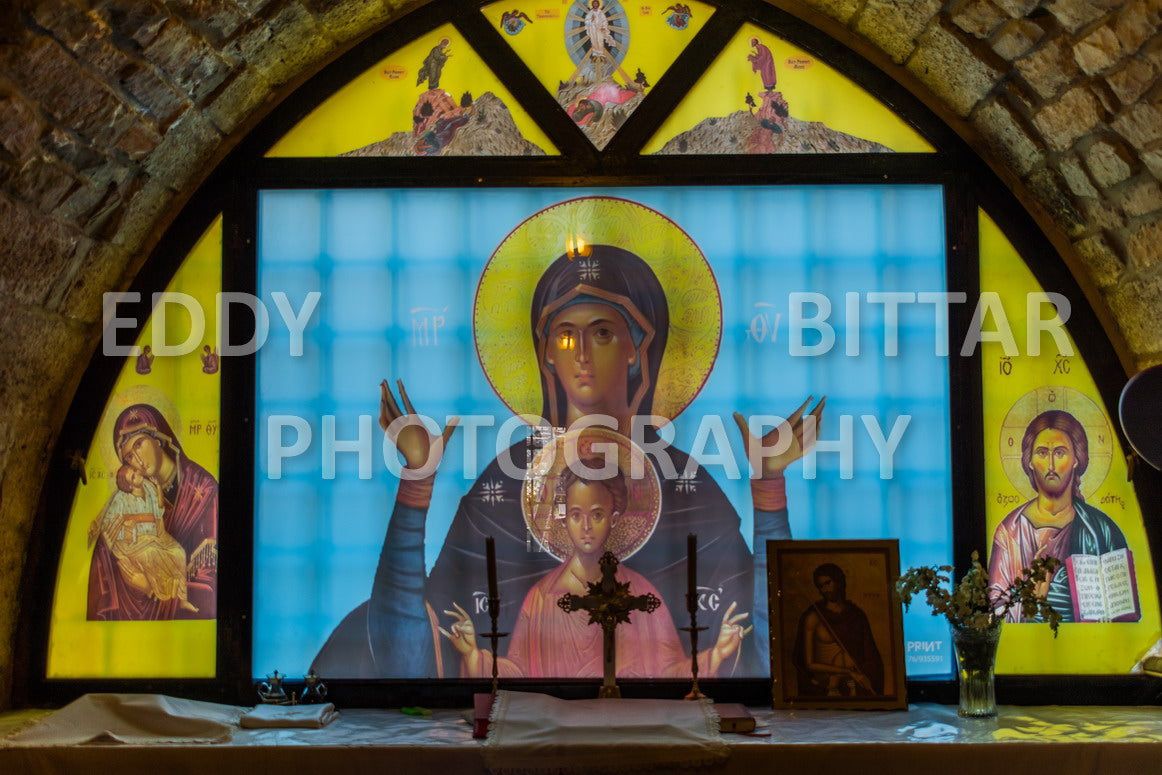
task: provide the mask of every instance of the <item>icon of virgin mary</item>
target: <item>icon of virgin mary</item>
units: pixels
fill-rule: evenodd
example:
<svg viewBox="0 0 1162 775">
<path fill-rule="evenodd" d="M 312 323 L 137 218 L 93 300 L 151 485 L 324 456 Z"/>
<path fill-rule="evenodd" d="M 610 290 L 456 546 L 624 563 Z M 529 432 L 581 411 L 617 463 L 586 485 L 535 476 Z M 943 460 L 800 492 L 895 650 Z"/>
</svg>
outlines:
<svg viewBox="0 0 1162 775">
<path fill-rule="evenodd" d="M 661 440 L 656 429 L 674 419 L 695 396 L 710 371 L 722 324 L 717 289 L 702 252 L 677 225 L 661 214 L 628 200 L 589 196 L 554 205 L 521 224 L 493 254 L 478 287 L 475 331 L 478 353 L 493 388 L 518 415 L 534 415 L 538 398 L 542 427 L 566 428 L 597 420 L 625 436 L 638 435 L 652 473 L 660 479 L 661 510 L 652 534 L 634 555 L 634 569 L 655 586 L 680 627 L 686 625 L 684 547 L 688 533 L 698 534 L 699 585 L 754 615 L 757 645 L 766 638 L 765 596 L 755 596 L 756 562 L 741 532 L 738 513 L 716 482 L 688 454 Z M 462 498 L 432 571 L 425 575 L 423 537 L 435 474 L 401 480 L 369 600 L 346 617 L 331 635 L 312 665 L 318 673 L 338 677 L 440 677 L 457 675 L 461 657 L 439 631 L 439 616 L 470 596 L 485 575 L 484 538 L 494 536 L 501 602 L 499 630 L 512 633 L 524 598 L 535 583 L 560 566 L 560 560 L 541 546 L 527 527 L 520 502 L 526 471 L 535 451 L 523 439 L 496 457 Z M 790 538 L 782 470 L 804 453 L 801 424 L 807 403 L 761 441 L 753 438 L 737 416 L 749 453 L 776 434 L 792 434 L 782 453 L 754 459 L 759 469 L 751 481 L 755 512 L 753 546 L 764 547 L 767 538 Z M 455 430 L 452 422 L 440 436 L 414 424 L 393 438 L 409 469 L 431 468 L 432 454 Z M 385 382 L 382 386 L 381 426 L 416 413 L 401 383 L 398 402 Z M 766 651 L 743 643 L 739 675 L 761 674 Z M 517 299 L 527 299 L 527 334 L 517 335 L 505 316 Z M 546 245 L 566 245 L 565 252 L 545 260 Z M 480 613 L 477 632 L 489 630 Z M 822 401 L 810 413 L 818 420 Z M 758 580 L 766 587 L 761 563 Z"/>
</svg>

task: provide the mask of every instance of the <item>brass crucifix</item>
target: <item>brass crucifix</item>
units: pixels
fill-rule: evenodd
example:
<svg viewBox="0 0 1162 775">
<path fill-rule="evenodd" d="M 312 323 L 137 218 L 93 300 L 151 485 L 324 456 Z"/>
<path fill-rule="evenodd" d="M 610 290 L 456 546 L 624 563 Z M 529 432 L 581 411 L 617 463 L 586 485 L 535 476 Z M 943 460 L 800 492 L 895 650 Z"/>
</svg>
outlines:
<svg viewBox="0 0 1162 775">
<path fill-rule="evenodd" d="M 603 630 L 603 682 L 598 698 L 620 698 L 620 691 L 616 683 L 616 652 L 615 631 L 618 624 L 630 622 L 630 611 L 643 611 L 650 614 L 660 606 L 661 601 L 651 593 L 631 596 L 628 582 L 618 582 L 615 577 L 618 560 L 612 552 L 606 551 L 600 559 L 602 576 L 600 581 L 588 584 L 588 594 L 583 596 L 567 593 L 558 599 L 558 606 L 567 613 L 583 610 L 589 612 L 590 624 L 599 623 Z"/>
</svg>

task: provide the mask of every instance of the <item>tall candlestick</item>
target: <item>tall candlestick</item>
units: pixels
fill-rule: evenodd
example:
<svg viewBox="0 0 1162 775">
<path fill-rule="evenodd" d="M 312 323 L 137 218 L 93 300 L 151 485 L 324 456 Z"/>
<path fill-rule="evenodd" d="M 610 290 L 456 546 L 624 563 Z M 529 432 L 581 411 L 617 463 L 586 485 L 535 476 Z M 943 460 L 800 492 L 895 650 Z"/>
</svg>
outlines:
<svg viewBox="0 0 1162 775">
<path fill-rule="evenodd" d="M 486 552 L 488 583 L 488 593 L 490 598 L 498 598 L 498 593 L 497 572 L 496 563 L 494 538 L 490 536 L 486 538 Z"/>
<path fill-rule="evenodd" d="M 690 533 L 687 539 L 687 564 L 688 586 L 688 594 L 696 598 L 697 588 L 697 571 L 696 564 L 697 538 L 696 534 Z"/>
</svg>

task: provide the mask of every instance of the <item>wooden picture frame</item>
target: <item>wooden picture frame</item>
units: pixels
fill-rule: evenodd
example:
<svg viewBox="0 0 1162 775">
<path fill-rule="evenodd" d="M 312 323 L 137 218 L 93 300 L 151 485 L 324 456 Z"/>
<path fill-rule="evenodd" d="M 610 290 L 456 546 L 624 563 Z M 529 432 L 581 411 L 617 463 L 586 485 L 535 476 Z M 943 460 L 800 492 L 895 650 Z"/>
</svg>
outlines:
<svg viewBox="0 0 1162 775">
<path fill-rule="evenodd" d="M 774 708 L 856 709 L 906 709 L 906 700 L 902 611 L 892 589 L 899 574 L 898 540 L 771 540 L 767 544 L 772 699 Z"/>
</svg>

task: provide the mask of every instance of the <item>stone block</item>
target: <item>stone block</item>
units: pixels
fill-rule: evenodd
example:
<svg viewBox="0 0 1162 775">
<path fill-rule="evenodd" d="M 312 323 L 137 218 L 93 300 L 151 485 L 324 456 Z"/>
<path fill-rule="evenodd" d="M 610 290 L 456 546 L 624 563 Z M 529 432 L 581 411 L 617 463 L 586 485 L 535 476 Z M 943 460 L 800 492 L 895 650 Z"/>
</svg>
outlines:
<svg viewBox="0 0 1162 775">
<path fill-rule="evenodd" d="M 993 97 L 982 102 L 972 115 L 973 124 L 998 156 L 1003 160 L 1020 176 L 1025 176 L 1037 165 L 1041 162 L 1041 149 L 1038 143 L 1030 136 L 1025 127 L 1008 107 Z"/>
<path fill-rule="evenodd" d="M 104 200 L 113 184 L 108 181 L 85 181 L 70 194 L 52 214 L 64 221 L 80 225 Z"/>
<path fill-rule="evenodd" d="M 145 185 L 146 177 L 142 174 L 133 174 L 109 188 L 104 198 L 83 223 L 84 230 L 95 239 L 108 241 L 113 238 L 127 212 L 127 204 Z"/>
<path fill-rule="evenodd" d="M 813 9 L 841 22 L 845 25 L 849 25 L 852 18 L 862 4 L 857 0 L 813 0 L 810 4 Z M 397 0 L 388 0 L 386 6 L 394 12 L 401 4 Z"/>
<path fill-rule="evenodd" d="M 121 287 L 121 278 L 127 273 L 128 259 L 123 249 L 108 243 L 97 242 L 84 254 L 75 271 L 56 284 L 46 303 L 46 308 L 78 322 L 89 325 L 98 324 L 102 318 L 102 294 L 112 288 Z"/>
<path fill-rule="evenodd" d="M 933 26 L 923 36 L 913 55 L 907 62 L 907 67 L 938 96 L 942 97 L 959 116 L 966 117 L 977 103 L 987 95 L 999 78 L 999 71 L 981 60 L 956 36 L 938 26 Z"/>
<path fill-rule="evenodd" d="M 1120 234 L 1126 228 L 1126 217 L 1106 199 L 1099 198 L 1078 199 L 1078 206 L 1083 215 L 1088 232 L 1103 230 L 1112 234 Z"/>
<path fill-rule="evenodd" d="M 224 86 L 206 106 L 205 114 L 224 135 L 230 134 L 271 96 L 272 91 L 268 82 L 255 71 L 247 67 L 236 70 Z"/>
<path fill-rule="evenodd" d="M 34 107 L 17 95 L 0 97 L 0 145 L 19 161 L 37 150 L 39 140 L 47 130 Z"/>
<path fill-rule="evenodd" d="M 1085 169 L 1079 159 L 1072 155 L 1066 154 L 1058 158 L 1056 164 L 1058 172 L 1066 182 L 1073 194 L 1079 197 L 1099 197 L 1099 192 L 1093 185 Z"/>
<path fill-rule="evenodd" d="M 1140 154 L 1139 158 L 1156 178 L 1162 180 L 1162 149 L 1153 149 L 1155 150 L 1144 151 Z"/>
<path fill-rule="evenodd" d="M 1015 66 L 1021 76 L 1042 99 L 1051 99 L 1069 84 L 1077 79 L 1080 74 L 1069 47 L 1067 39 L 1059 37 L 1047 41 L 1027 56 L 1016 61 Z"/>
<path fill-rule="evenodd" d="M 1123 54 L 1122 45 L 1110 26 L 1102 26 L 1088 35 L 1076 44 L 1073 49 L 1074 58 L 1081 70 L 1087 74 L 1092 75 L 1107 70 L 1117 62 Z"/>
<path fill-rule="evenodd" d="M 37 305 L 42 304 L 54 278 L 67 268 L 75 255 L 82 237 L 69 226 L 46 216 L 21 203 L 0 195 L 0 223 L 4 223 L 4 238 L 0 242 L 0 292 L 23 303 Z"/>
<path fill-rule="evenodd" d="M 121 85 L 129 97 L 142 107 L 159 127 L 165 128 L 180 117 L 189 106 L 186 99 L 161 79 L 147 65 L 135 65 L 122 76 Z"/>
<path fill-rule="evenodd" d="M 136 123 L 117 141 L 115 148 L 126 156 L 129 160 L 140 161 L 150 154 L 162 140 L 161 136 L 143 123 Z"/>
<path fill-rule="evenodd" d="M 1026 180 L 1029 190 L 1041 203 L 1067 235 L 1074 239 L 1080 237 L 1085 233 L 1087 226 L 1086 220 L 1076 207 L 1067 192 L 1067 186 L 1056 173 L 1046 167 L 1033 172 Z"/>
<path fill-rule="evenodd" d="M 1129 58 L 1125 63 L 1124 67 L 1107 75 L 1105 80 L 1122 105 L 1129 105 L 1135 102 L 1153 86 L 1157 79 L 1159 68 L 1158 63 L 1151 59 Z"/>
<path fill-rule="evenodd" d="M 1118 14 L 1114 22 L 1114 30 L 1123 47 L 1128 51 L 1133 52 L 1138 50 L 1149 40 L 1157 35 L 1159 31 L 1159 9 L 1156 4 L 1152 9 L 1149 2 L 1140 1 L 1128 3 Z"/>
<path fill-rule="evenodd" d="M 962 30 L 980 39 L 988 38 L 1002 23 L 1008 20 L 1007 15 L 988 0 L 967 0 L 950 12 L 950 18 L 952 23 Z"/>
<path fill-rule="evenodd" d="M 161 143 L 146 162 L 146 169 L 152 177 L 179 191 L 189 183 L 201 177 L 201 173 L 207 173 L 205 166 L 222 140 L 222 136 L 209 120 L 195 111 L 187 111 L 168 131 Z"/>
<path fill-rule="evenodd" d="M 75 130 L 78 134 L 98 142 L 117 130 L 114 126 L 122 103 L 117 97 L 82 69 L 73 57 L 54 41 L 44 38 L 33 39 L 22 51 L 23 56 L 9 62 L 9 74 L 27 96 L 39 102 L 44 109 L 63 124 Z"/>
<path fill-rule="evenodd" d="M 59 40 L 71 49 L 75 50 L 78 44 L 92 38 L 104 36 L 105 32 L 101 25 L 77 6 L 67 0 L 39 0 L 28 12 L 33 22 Z"/>
<path fill-rule="evenodd" d="M 217 45 L 234 34 L 248 19 L 248 14 L 235 3 L 228 0 L 168 0 L 169 7 L 175 10 L 206 36 L 209 41 Z"/>
<path fill-rule="evenodd" d="M 149 2 L 138 0 L 94 0 L 94 10 L 117 35 L 132 42 L 134 48 L 141 51 L 153 41 L 170 20 L 169 15 L 162 9 Z"/>
<path fill-rule="evenodd" d="M 104 78 L 107 83 L 116 83 L 121 73 L 128 67 L 134 66 L 135 61 L 127 52 L 116 46 L 108 37 L 90 39 L 80 42 L 74 50 L 78 59 L 83 65 Z"/>
<path fill-rule="evenodd" d="M 251 16 L 266 15 L 261 13 L 266 10 L 275 0 L 234 0 L 235 4 L 239 6 Z"/>
<path fill-rule="evenodd" d="M 46 155 L 31 157 L 16 170 L 9 181 L 8 188 L 14 194 L 43 212 L 51 212 L 77 185 L 77 180 L 74 174 L 62 163 Z"/>
<path fill-rule="evenodd" d="M 46 387 L 66 384 L 69 380 L 65 377 L 77 368 L 76 356 L 87 337 L 85 331 L 76 324 L 31 305 L 8 302 L 0 306 L 0 327 L 8 334 L 0 339 L 0 401 L 7 408 L 17 403 L 33 410 L 51 406 L 54 390 Z M 39 482 L 35 491 L 39 493 Z"/>
<path fill-rule="evenodd" d="M 1112 122 L 1112 127 L 1134 146 L 1139 149 L 1145 149 L 1153 142 L 1162 138 L 1162 113 L 1156 105 L 1144 102 L 1138 102 L 1115 117 Z"/>
<path fill-rule="evenodd" d="M 319 26 L 309 12 L 298 2 L 288 2 L 265 26 L 265 31 L 259 28 L 238 39 L 239 58 L 243 59 L 273 86 L 282 84 L 300 75 L 334 49 L 336 44 Z M 248 56 L 244 53 L 248 49 L 254 53 Z"/>
<path fill-rule="evenodd" d="M 1099 103 L 1091 91 L 1083 86 L 1079 86 L 1064 93 L 1059 100 L 1046 106 L 1032 117 L 1034 123 L 1051 149 L 1057 151 L 1067 150 L 1078 139 L 1095 131 L 1102 121 L 1102 111 Z"/>
<path fill-rule="evenodd" d="M 1039 0 L 994 0 L 995 4 L 1003 10 L 1012 18 L 1016 19 L 1028 16 L 1039 4 Z"/>
<path fill-rule="evenodd" d="M 1098 288 L 1104 289 L 1112 286 L 1117 283 L 1125 268 L 1125 264 L 1103 236 L 1094 235 L 1074 243 L 1074 248 L 1077 254 L 1088 270 L 1090 278 L 1094 281 Z"/>
<path fill-rule="evenodd" d="M 154 179 L 148 179 L 144 184 L 140 192 L 127 204 L 120 227 L 110 241 L 116 246 L 132 254 L 140 248 L 144 239 L 156 225 L 157 220 L 165 210 L 176 194 L 174 189 Z"/>
<path fill-rule="evenodd" d="M 1122 209 L 1128 218 L 1132 218 L 1157 212 L 1162 213 L 1162 187 L 1152 175 L 1144 174 L 1138 176 L 1124 186 L 1124 190 L 1120 192 Z"/>
<path fill-rule="evenodd" d="M 1123 144 L 1114 140 L 1103 138 L 1093 143 L 1085 153 L 1085 163 L 1098 186 L 1105 188 L 1115 185 L 1127 179 L 1133 173 L 1133 156 Z"/>
<path fill-rule="evenodd" d="M 1133 265 L 1143 270 L 1150 270 L 1162 264 L 1162 215 L 1158 215 L 1154 220 L 1140 225 L 1136 228 L 1126 244 L 1126 253 Z"/>
<path fill-rule="evenodd" d="M 229 70 L 229 65 L 216 55 L 212 47 L 203 39 L 195 35 L 184 25 L 171 22 L 145 51 L 145 56 L 161 70 L 180 89 L 196 104 L 221 84 Z"/>
<path fill-rule="evenodd" d="M 868 0 L 856 20 L 855 31 L 880 46 L 897 64 L 903 64 L 912 54 L 917 46 L 919 37 L 930 25 L 939 13 L 942 3 L 935 0 Z"/>
<path fill-rule="evenodd" d="M 107 159 L 106 155 L 74 135 L 57 127 L 55 127 L 41 139 L 41 147 L 60 159 L 73 171 L 79 173 L 84 173 L 97 167 L 104 163 Z"/>
<path fill-rule="evenodd" d="M 308 5 L 315 13 L 320 26 L 329 36 L 338 41 L 343 41 L 355 38 L 368 30 L 376 28 L 392 17 L 392 10 L 386 6 L 382 0 L 349 0 L 337 3 L 329 0 L 322 4 L 317 0 L 312 0 Z M 332 7 L 318 7 L 328 5 Z"/>
<path fill-rule="evenodd" d="M 994 52 L 1003 58 L 1010 61 L 1022 56 L 1044 37 L 1045 33 L 1041 26 L 1027 19 L 1009 20 L 1000 27 L 994 36 L 991 44 Z"/>
<path fill-rule="evenodd" d="M 1045 4 L 1046 9 L 1053 15 L 1064 28 L 1074 33 L 1098 19 L 1121 4 L 1121 0 L 1052 0 Z"/>
<path fill-rule="evenodd" d="M 1108 288 L 1106 298 L 1111 311 L 1118 322 L 1124 336 L 1133 353 L 1148 353 L 1162 351 L 1162 325 L 1158 324 L 1162 316 L 1162 271 L 1135 274 Z"/>
</svg>

